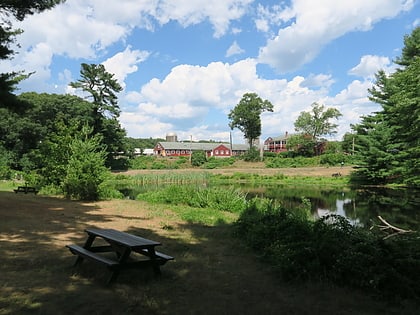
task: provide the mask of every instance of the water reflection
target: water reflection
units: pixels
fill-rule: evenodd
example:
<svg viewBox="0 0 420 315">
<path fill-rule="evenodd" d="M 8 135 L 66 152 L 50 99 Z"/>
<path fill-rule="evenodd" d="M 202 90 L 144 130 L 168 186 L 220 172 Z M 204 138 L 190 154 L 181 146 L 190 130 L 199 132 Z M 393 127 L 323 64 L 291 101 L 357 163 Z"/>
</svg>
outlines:
<svg viewBox="0 0 420 315">
<path fill-rule="evenodd" d="M 377 188 L 351 189 L 350 188 L 342 189 L 293 186 L 275 185 L 277 186 L 254 187 L 243 185 L 240 188 L 247 193 L 249 197 L 257 196 L 262 197 L 266 197 L 281 202 L 285 207 L 292 208 L 301 205 L 303 196 L 311 201 L 313 217 L 321 217 L 328 214 L 337 214 L 345 217 L 354 224 L 368 227 L 379 223 L 377 217 L 381 216 L 391 223 L 402 228 L 420 230 L 420 202 L 419 191 L 402 189 L 398 190 L 393 189 Z"/>
</svg>

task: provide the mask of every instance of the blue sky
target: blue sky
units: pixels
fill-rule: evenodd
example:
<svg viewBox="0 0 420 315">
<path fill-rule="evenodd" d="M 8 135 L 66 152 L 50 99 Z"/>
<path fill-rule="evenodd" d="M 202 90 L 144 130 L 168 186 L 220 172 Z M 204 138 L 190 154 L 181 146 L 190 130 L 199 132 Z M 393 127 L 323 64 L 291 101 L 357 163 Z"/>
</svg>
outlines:
<svg viewBox="0 0 420 315">
<path fill-rule="evenodd" d="M 322 0 L 255 1 L 247 0 L 69 0 L 49 11 L 29 17 L 15 26 L 25 30 L 18 38 L 17 54 L 14 59 L 0 63 L 0 72 L 23 70 L 36 73 L 20 84 L 18 93 L 29 91 L 64 94 L 79 94 L 67 85 L 79 78 L 81 63 L 103 63 L 108 71 L 114 74 L 125 90 L 119 94 L 120 122 L 131 138 L 164 138 L 167 133 L 175 132 L 180 139 L 229 141 L 231 131 L 234 143 L 245 143 L 242 134 L 228 127 L 228 113 L 239 101 L 244 93 L 253 92 L 273 103 L 275 112 L 262 114 L 262 140 L 295 131 L 293 125 L 300 112 L 309 111 L 314 101 L 339 109 L 343 115 L 339 120 L 338 134 L 331 138 L 338 140 L 350 129 L 350 125 L 359 122 L 362 115 L 367 115 L 380 108 L 368 100 L 368 89 L 374 81 L 374 75 L 380 68 L 389 73 L 395 71 L 394 58 L 400 55 L 404 36 L 420 25 L 420 6 L 418 0 L 354 0 L 350 1 Z"/>
</svg>

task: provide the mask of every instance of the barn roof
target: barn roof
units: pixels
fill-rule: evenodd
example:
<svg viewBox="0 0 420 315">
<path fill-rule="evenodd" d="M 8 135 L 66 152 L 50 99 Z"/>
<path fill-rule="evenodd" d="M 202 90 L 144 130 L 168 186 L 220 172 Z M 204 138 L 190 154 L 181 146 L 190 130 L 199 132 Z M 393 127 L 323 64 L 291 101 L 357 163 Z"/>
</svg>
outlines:
<svg viewBox="0 0 420 315">
<path fill-rule="evenodd" d="M 221 145 L 225 146 L 226 148 L 230 148 L 230 143 L 207 143 L 187 142 L 161 142 L 157 143 L 159 144 L 166 150 L 188 150 L 199 151 L 201 150 L 206 151 L 210 151 L 217 147 Z M 244 144 L 233 144 L 232 147 L 233 150 L 238 151 L 236 150 L 244 151 L 248 150 L 248 145 Z"/>
</svg>

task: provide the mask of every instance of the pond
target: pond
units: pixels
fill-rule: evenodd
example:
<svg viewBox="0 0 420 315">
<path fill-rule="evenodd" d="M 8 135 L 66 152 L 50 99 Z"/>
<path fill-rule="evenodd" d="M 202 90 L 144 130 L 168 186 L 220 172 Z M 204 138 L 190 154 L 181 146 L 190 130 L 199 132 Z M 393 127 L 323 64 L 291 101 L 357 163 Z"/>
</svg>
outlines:
<svg viewBox="0 0 420 315">
<path fill-rule="evenodd" d="M 330 214 L 337 214 L 345 217 L 353 224 L 368 227 L 380 223 L 378 215 L 394 226 L 406 229 L 420 230 L 420 195 L 418 190 L 374 188 L 360 188 L 356 189 L 347 187 L 343 188 L 335 188 L 317 187 L 310 185 L 302 185 L 298 186 L 288 185 L 258 185 L 258 187 L 242 183 L 234 186 L 247 194 L 247 198 L 258 197 L 266 197 L 277 201 L 287 208 L 292 209 L 302 204 L 302 197 L 309 199 L 311 203 L 313 217 L 318 218 Z M 156 185 L 149 184 L 145 185 L 137 185 L 121 191 L 130 198 L 134 199 L 137 194 L 145 191 L 157 189 L 163 184 Z"/>
<path fill-rule="evenodd" d="M 241 189 L 251 197 L 257 196 L 262 197 L 266 197 L 278 201 L 287 208 L 293 208 L 302 204 L 302 197 L 309 199 L 312 206 L 312 214 L 317 218 L 330 214 L 337 214 L 345 217 L 352 223 L 366 227 L 370 227 L 375 224 L 379 224 L 378 216 L 380 216 L 392 225 L 403 228 L 408 229 L 420 230 L 420 200 L 419 191 L 404 189 L 366 188 L 353 189 L 349 188 L 327 188 L 307 186 L 272 185 L 259 188 L 242 185 Z"/>
</svg>

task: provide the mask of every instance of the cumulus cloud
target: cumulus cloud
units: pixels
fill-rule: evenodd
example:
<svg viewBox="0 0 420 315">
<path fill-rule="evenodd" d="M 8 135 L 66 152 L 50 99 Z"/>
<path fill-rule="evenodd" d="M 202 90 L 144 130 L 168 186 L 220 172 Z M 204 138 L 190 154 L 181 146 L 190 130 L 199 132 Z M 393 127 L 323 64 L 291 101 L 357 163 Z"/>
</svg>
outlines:
<svg viewBox="0 0 420 315">
<path fill-rule="evenodd" d="M 372 79 L 377 72 L 381 69 L 388 73 L 392 71 L 391 62 L 389 58 L 381 56 L 366 55 L 362 56 L 359 64 L 351 69 L 348 73 L 352 75 L 359 76 L 363 78 L 367 78 Z"/>
<path fill-rule="evenodd" d="M 284 9 L 289 13 L 293 11 L 293 18 L 290 19 L 290 25 L 279 30 L 276 36 L 268 40 L 266 46 L 261 48 L 259 54 L 259 61 L 268 64 L 282 73 L 294 71 L 303 65 L 313 60 L 324 46 L 331 41 L 351 31 L 362 31 L 369 30 L 373 24 L 383 19 L 394 17 L 401 12 L 411 9 L 414 5 L 414 0 L 403 0 L 393 1 L 373 0 L 369 1 L 363 0 L 344 1 L 328 0 L 313 1 L 299 0 L 294 0 L 289 8 Z"/>
<path fill-rule="evenodd" d="M 24 30 L 23 34 L 19 36 L 20 47 L 16 47 L 18 54 L 15 59 L 1 65 L 0 70 L 5 72 L 11 69 L 15 71 L 24 70 L 35 72 L 32 80 L 40 80 L 43 72 L 42 80 L 47 75 L 54 56 L 62 56 L 66 58 L 95 60 L 106 54 L 109 47 L 119 42 L 124 42 L 132 32 L 134 28 L 143 28 L 151 31 L 171 21 L 175 21 L 184 27 L 208 21 L 213 27 L 215 37 L 219 37 L 227 33 L 230 28 L 231 21 L 238 19 L 246 13 L 246 8 L 253 0 L 234 0 L 218 1 L 198 0 L 194 1 L 184 0 L 154 0 L 124 1 L 108 0 L 104 6 L 104 0 L 67 0 L 66 2 L 44 12 L 27 17 L 24 21 L 15 23 L 15 27 Z M 49 51 L 46 55 L 40 47 L 48 47 Z M 42 60 L 42 64 L 38 62 L 29 64 L 29 60 Z M 124 77 L 123 72 L 115 74 Z M 112 61 L 108 61 L 108 66 L 111 66 Z"/>
<path fill-rule="evenodd" d="M 176 67 L 162 80 L 153 79 L 142 87 L 141 91 L 130 93 L 126 98 L 132 103 L 137 104 L 131 111 L 130 115 L 121 117 L 122 124 L 134 135 L 141 135 L 144 126 L 139 125 L 138 129 L 132 122 L 133 117 L 148 117 L 150 121 L 158 121 L 162 122 L 159 137 L 163 137 L 166 132 L 176 130 L 179 135 L 188 136 L 188 132 L 199 139 L 228 140 L 230 131 L 228 125 L 227 113 L 239 102 L 245 92 L 255 92 L 264 99 L 268 99 L 274 106 L 274 112 L 267 112 L 262 115 L 263 129 L 263 136 L 278 136 L 286 131 L 293 132 L 293 124 L 301 111 L 308 110 L 314 101 L 324 101 L 327 97 L 332 80 L 331 75 L 315 74 L 308 77 L 297 76 L 288 81 L 287 79 L 267 80 L 262 78 L 256 73 L 257 62 L 251 58 L 231 64 L 216 62 L 203 66 L 180 65 Z M 243 143 L 243 136 L 235 129 L 233 133 L 235 143 Z"/>
<path fill-rule="evenodd" d="M 293 13 L 290 7 L 282 7 L 281 5 L 265 6 L 261 4 L 258 4 L 257 9 L 257 16 L 254 22 L 257 29 L 262 32 L 269 32 L 272 26 L 278 26 L 283 23 L 288 21 L 293 17 Z"/>
<path fill-rule="evenodd" d="M 134 50 L 131 49 L 131 46 L 127 46 L 125 50 L 116 54 L 105 61 L 103 63 L 106 69 L 106 71 L 112 73 L 122 86 L 125 89 L 125 80 L 128 74 L 136 72 L 138 69 L 138 64 L 144 61 L 149 57 L 150 53 L 146 51 Z"/>
</svg>

